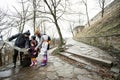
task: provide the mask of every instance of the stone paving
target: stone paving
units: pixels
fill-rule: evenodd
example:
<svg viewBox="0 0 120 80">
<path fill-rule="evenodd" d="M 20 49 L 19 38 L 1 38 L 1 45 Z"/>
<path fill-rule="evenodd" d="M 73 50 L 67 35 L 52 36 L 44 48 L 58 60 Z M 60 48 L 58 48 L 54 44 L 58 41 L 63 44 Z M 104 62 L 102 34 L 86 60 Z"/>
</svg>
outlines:
<svg viewBox="0 0 120 80">
<path fill-rule="evenodd" d="M 90 72 L 85 69 L 79 68 L 73 65 L 69 64 L 62 60 L 58 57 L 50 55 L 49 54 L 49 58 L 48 65 L 43 67 L 39 66 L 39 65 L 31 67 L 20 67 L 18 64 L 17 68 L 13 69 L 10 68 L 2 71 L 0 71 L 0 80 L 104 80 L 101 77 L 94 72 Z M 5 74 L 9 74 L 8 76 L 4 76 Z M 1 75 L 2 74 L 4 75 Z"/>
</svg>

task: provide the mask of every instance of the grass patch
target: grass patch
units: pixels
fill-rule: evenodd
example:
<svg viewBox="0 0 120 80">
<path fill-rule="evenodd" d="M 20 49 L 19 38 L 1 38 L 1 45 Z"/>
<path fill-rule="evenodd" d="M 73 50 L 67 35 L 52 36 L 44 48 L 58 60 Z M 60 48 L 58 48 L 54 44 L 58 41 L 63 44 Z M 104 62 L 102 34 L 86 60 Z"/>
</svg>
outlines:
<svg viewBox="0 0 120 80">
<path fill-rule="evenodd" d="M 52 53 L 53 55 L 57 55 L 61 53 L 59 52 L 64 52 L 64 48 L 56 48 Z"/>
</svg>

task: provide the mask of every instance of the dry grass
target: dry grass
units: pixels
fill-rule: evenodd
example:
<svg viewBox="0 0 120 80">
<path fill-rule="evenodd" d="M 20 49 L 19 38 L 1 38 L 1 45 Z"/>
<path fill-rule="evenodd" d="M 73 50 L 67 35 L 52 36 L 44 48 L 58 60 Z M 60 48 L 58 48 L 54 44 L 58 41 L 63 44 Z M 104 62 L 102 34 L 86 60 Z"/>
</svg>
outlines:
<svg viewBox="0 0 120 80">
<path fill-rule="evenodd" d="M 120 26 L 120 5 L 119 7 L 120 3 L 120 0 L 119 2 L 110 7 L 107 11 L 106 9 L 107 12 L 105 13 L 103 19 L 102 17 L 98 17 L 97 20 L 93 21 L 91 21 L 91 26 L 89 27 L 85 27 L 87 28 L 83 29 L 83 31 L 78 33 L 78 37 L 85 37 L 98 36 L 109 35 L 118 33 L 116 34 L 120 34 L 120 30 L 119 32 Z"/>
</svg>

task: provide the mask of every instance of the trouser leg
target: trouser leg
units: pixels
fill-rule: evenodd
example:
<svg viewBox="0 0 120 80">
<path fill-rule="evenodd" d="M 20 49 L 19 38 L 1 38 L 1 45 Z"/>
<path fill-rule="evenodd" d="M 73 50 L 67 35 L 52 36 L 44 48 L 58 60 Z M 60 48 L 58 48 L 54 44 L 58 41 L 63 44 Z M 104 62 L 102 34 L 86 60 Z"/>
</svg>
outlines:
<svg viewBox="0 0 120 80">
<path fill-rule="evenodd" d="M 14 50 L 13 59 L 14 66 L 16 66 L 17 56 L 18 56 L 18 52 L 15 48 Z"/>
<path fill-rule="evenodd" d="M 46 60 L 46 65 L 47 63 L 47 59 L 48 61 L 47 55 L 47 53 L 45 56 Z"/>
<path fill-rule="evenodd" d="M 30 66 L 33 66 L 34 65 L 33 58 L 31 58 L 31 62 Z"/>
<path fill-rule="evenodd" d="M 22 65 L 23 58 L 23 54 L 25 53 L 21 52 L 20 53 L 20 65 Z"/>
<path fill-rule="evenodd" d="M 44 54 L 43 56 L 42 65 L 46 65 L 47 63 L 47 54 Z"/>
</svg>

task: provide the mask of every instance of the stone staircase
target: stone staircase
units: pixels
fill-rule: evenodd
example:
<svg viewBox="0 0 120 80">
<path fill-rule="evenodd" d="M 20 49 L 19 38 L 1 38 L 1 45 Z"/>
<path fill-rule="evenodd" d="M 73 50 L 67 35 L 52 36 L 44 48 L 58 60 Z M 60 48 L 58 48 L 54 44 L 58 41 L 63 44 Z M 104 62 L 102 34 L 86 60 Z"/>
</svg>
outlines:
<svg viewBox="0 0 120 80">
<path fill-rule="evenodd" d="M 97 67 L 95 65 L 91 64 L 91 62 L 87 60 L 86 59 L 81 57 L 74 54 L 73 54 L 66 52 L 61 52 L 60 55 L 61 55 L 68 59 L 75 61 L 74 63 L 75 65 L 79 65 L 89 70 L 96 71 L 97 71 Z"/>
<path fill-rule="evenodd" d="M 111 56 L 106 52 L 102 50 L 92 46 L 79 42 L 75 41 L 71 39 L 68 39 L 68 41 L 66 45 L 63 47 L 65 48 L 65 52 L 61 52 L 60 55 L 67 59 L 68 59 L 72 60 L 81 65 L 83 65 L 84 68 L 89 68 L 95 70 L 97 70 L 98 68 L 102 68 L 100 69 L 104 68 L 104 67 L 109 69 L 110 70 L 113 66 L 113 60 L 114 60 L 112 56 Z"/>
<path fill-rule="evenodd" d="M 79 58 L 77 59 L 83 60 L 85 60 L 81 62 L 87 64 L 89 63 L 87 62 L 92 63 L 90 62 L 94 63 L 105 66 L 110 67 L 112 66 L 112 61 L 98 58 L 90 56 L 77 53 L 69 51 L 67 51 L 65 52 L 74 56 L 71 56 L 75 58 L 73 59 Z M 69 55 L 68 56 L 69 58 Z M 67 56 L 66 55 L 66 57 L 67 57 Z M 76 56 L 77 56 L 77 57 L 76 58 Z M 76 59 L 76 61 L 77 61 L 77 60 Z M 79 60 L 78 61 L 79 63 Z"/>
<path fill-rule="evenodd" d="M 104 60 L 93 58 L 89 56 L 90 57 L 83 55 L 79 55 L 74 53 L 68 52 L 61 52 L 60 55 L 63 56 L 68 59 L 75 61 L 75 63 L 73 64 L 78 65 L 79 65 L 88 70 L 98 72 L 100 72 L 98 71 L 104 67 L 108 68 L 109 70 L 111 67 L 112 62 L 110 61 Z M 76 64 L 76 63 L 77 63 L 78 64 Z"/>
</svg>

